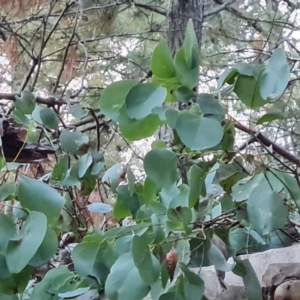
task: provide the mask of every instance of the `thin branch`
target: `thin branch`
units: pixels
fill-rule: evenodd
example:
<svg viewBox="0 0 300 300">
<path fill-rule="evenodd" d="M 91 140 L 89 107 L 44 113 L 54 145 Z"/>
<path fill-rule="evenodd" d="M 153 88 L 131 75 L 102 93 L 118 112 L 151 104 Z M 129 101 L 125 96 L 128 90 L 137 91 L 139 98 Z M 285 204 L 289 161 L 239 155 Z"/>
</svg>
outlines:
<svg viewBox="0 0 300 300">
<path fill-rule="evenodd" d="M 74 1 L 71 2 L 71 3 L 67 5 L 60 15 L 60 16 L 57 21 L 54 25 L 47 37 L 44 39 L 44 35 L 43 37 L 44 41 L 43 42 L 41 46 L 41 50 L 40 55 L 42 54 L 42 51 L 50 39 L 55 30 L 59 24 L 65 13 L 69 8 L 71 6 L 72 6 Z M 33 73 L 35 68 L 40 61 L 41 61 L 41 57 L 37 57 L 39 58 L 34 58 L 32 59 L 33 63 L 25 79 L 22 84 L 20 91 L 23 91 L 27 85 Z"/>
<path fill-rule="evenodd" d="M 293 9 L 296 9 L 297 7 L 298 6 L 291 1 L 289 0 L 282 0 L 287 3 L 287 5 Z"/>
<path fill-rule="evenodd" d="M 236 128 L 244 132 L 256 137 L 257 140 L 267 147 L 273 146 L 272 147 L 273 151 L 280 155 L 291 162 L 297 165 L 298 167 L 300 164 L 300 158 L 278 145 L 274 142 L 267 138 L 261 133 L 250 129 L 246 127 L 239 123 L 235 123 L 235 128 Z"/>
<path fill-rule="evenodd" d="M 92 116 L 89 116 L 83 119 L 78 121 L 72 122 L 69 126 L 73 127 L 77 127 L 85 125 L 93 122 L 96 119 Z M 104 118 L 104 115 L 101 113 L 97 113 L 95 114 L 98 119 Z"/>
<path fill-rule="evenodd" d="M 204 11 L 203 18 L 206 18 L 216 14 L 222 11 L 223 10 L 227 9 L 229 5 L 233 4 L 236 0 L 231 0 L 209 11 L 205 12 Z M 158 14 L 166 17 L 168 13 L 165 9 L 163 9 L 153 6 L 134 2 L 134 6 L 143 8 L 157 13 Z"/>
<path fill-rule="evenodd" d="M 37 103 L 44 104 L 50 107 L 52 107 L 55 105 L 61 106 L 62 105 L 67 104 L 67 102 L 63 100 L 58 100 L 54 97 L 50 97 L 46 98 L 38 96 L 36 98 Z M 18 93 L 0 93 L 0 100 L 5 100 L 16 101 L 16 97 L 18 96 L 18 97 L 22 96 Z"/>
<path fill-rule="evenodd" d="M 43 19 L 42 23 L 44 26 L 43 25 L 42 38 L 41 36 L 42 40 L 40 50 L 37 59 L 37 69 L 35 77 L 32 84 L 31 90 L 33 91 L 36 84 L 38 80 L 39 74 L 41 68 L 42 58 L 42 54 L 45 46 L 44 42 L 45 40 L 47 24 L 49 19 L 49 15 L 51 14 L 52 8 L 49 11 L 47 16 Z"/>
<path fill-rule="evenodd" d="M 57 80 L 56 81 L 53 89 L 53 93 L 55 93 L 58 87 L 63 71 L 64 71 L 65 63 L 67 59 L 69 49 L 75 36 L 77 27 L 78 17 L 78 10 L 77 12 L 75 22 L 72 32 L 72 34 L 70 38 L 66 47 L 66 48 L 63 59 L 62 63 L 61 68 L 57 76 Z"/>
<path fill-rule="evenodd" d="M 167 16 L 167 11 L 164 9 L 159 8 L 155 6 L 152 6 L 140 3 L 132 2 L 134 6 L 143 8 L 157 13 L 164 16 Z"/>
<path fill-rule="evenodd" d="M 232 4 L 235 2 L 236 2 L 236 0 L 232 0 L 230 1 L 229 1 L 209 11 L 205 12 L 204 11 L 203 18 L 204 18 L 214 15 L 226 9 Z"/>
<path fill-rule="evenodd" d="M 238 17 L 242 18 L 246 20 L 249 26 L 253 27 L 254 29 L 260 33 L 263 33 L 263 29 L 257 23 L 258 19 L 257 21 L 247 20 L 247 18 L 243 15 L 242 11 L 234 7 L 230 6 L 231 7 L 226 7 L 227 10 L 232 13 Z M 224 5 L 225 4 L 223 0 L 214 0 L 215 3 L 220 5 Z"/>
<path fill-rule="evenodd" d="M 96 123 L 97 140 L 97 151 L 101 150 L 100 149 L 100 126 L 99 119 L 93 109 L 91 109 L 89 110 L 92 116 Z"/>
</svg>

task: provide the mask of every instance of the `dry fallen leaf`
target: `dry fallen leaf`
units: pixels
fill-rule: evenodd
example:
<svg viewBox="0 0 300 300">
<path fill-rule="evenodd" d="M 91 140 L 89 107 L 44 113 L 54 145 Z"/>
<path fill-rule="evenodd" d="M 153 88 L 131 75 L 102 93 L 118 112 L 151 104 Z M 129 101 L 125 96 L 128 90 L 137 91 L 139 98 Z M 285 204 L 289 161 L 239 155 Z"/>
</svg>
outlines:
<svg viewBox="0 0 300 300">
<path fill-rule="evenodd" d="M 173 248 L 167 253 L 166 258 L 166 265 L 168 272 L 170 276 L 170 280 L 172 281 L 174 277 L 174 273 L 178 260 L 178 256 L 177 251 Z"/>
</svg>

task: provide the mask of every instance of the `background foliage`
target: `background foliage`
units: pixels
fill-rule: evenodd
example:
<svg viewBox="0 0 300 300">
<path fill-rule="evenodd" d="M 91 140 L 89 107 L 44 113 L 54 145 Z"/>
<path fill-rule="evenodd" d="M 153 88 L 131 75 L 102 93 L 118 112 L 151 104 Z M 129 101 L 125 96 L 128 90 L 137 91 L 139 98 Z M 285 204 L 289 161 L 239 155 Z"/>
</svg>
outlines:
<svg viewBox="0 0 300 300">
<path fill-rule="evenodd" d="M 190 20 L 187 27 L 184 42 L 174 55 L 165 39 L 169 3 L 162 1 L 118 2 L 110 1 L 0 1 L 1 12 L 0 33 L 2 42 L 0 98 L 3 114 L 10 115 L 27 129 L 26 141 L 50 145 L 57 150 L 54 158 L 47 162 L 31 165 L 29 172 L 24 164 L 2 162 L 0 198 L 4 206 L 0 217 L 0 294 L 8 299 L 63 299 L 77 296 L 95 288 L 110 299 L 142 299 L 149 293 L 153 299 L 204 299 L 204 281 L 189 268 L 214 265 L 220 273 L 232 270 L 244 279 L 249 299 L 261 299 L 260 287 L 249 262 L 239 260 L 237 255 L 290 245 L 297 237 L 295 226 L 299 217 L 298 127 L 299 51 L 299 6 L 291 1 L 246 1 L 242 4 L 234 1 L 203 1 L 204 7 L 201 45 Z M 153 138 L 159 127 L 165 124 L 171 127 L 174 140 L 168 141 Z M 226 262 L 227 256 L 234 257 L 234 265 Z M 174 103 L 181 103 L 181 110 Z"/>
</svg>

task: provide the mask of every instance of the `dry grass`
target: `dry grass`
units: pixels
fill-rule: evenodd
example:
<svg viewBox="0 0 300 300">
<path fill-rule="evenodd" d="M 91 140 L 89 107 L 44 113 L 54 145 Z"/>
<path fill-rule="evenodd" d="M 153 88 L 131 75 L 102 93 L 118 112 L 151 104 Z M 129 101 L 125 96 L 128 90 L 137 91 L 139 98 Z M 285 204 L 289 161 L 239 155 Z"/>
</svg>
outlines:
<svg viewBox="0 0 300 300">
<path fill-rule="evenodd" d="M 69 81 L 76 77 L 78 75 L 80 60 L 80 58 L 77 52 L 77 47 L 73 46 L 70 46 L 68 50 L 65 66 L 62 76 L 62 79 L 66 81 Z"/>
<path fill-rule="evenodd" d="M 18 41 L 17 36 L 13 35 L 12 35 L 5 40 L 2 46 L 2 53 L 6 53 L 5 54 L 9 62 L 11 67 L 15 67 L 19 62 L 18 44 Z"/>
</svg>

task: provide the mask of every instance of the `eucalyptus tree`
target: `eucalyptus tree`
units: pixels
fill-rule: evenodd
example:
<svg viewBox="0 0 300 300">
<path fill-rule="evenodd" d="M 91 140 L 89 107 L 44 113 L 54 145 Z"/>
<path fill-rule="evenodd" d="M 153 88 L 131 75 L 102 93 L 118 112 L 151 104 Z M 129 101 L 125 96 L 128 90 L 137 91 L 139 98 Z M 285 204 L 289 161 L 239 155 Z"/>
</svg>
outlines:
<svg viewBox="0 0 300 300">
<path fill-rule="evenodd" d="M 0 197 L 11 208 L 0 216 L 1 229 L 0 258 L 1 267 L 0 284 L 1 296 L 17 299 L 17 294 L 34 299 L 60 299 L 82 294 L 90 289 L 102 290 L 109 299 L 141 299 L 149 293 L 153 299 L 206 299 L 203 279 L 188 268 L 212 265 L 223 272 L 233 269 L 242 278 L 255 277 L 249 263 L 238 259 L 238 254 L 259 251 L 291 244 L 291 234 L 285 230 L 298 216 L 299 187 L 297 147 L 298 93 L 298 21 L 299 5 L 291 1 L 224 1 L 220 0 L 154 1 L 84 1 L 2 0 L 0 4 L 1 10 L 0 33 L 2 41 L 1 78 L 1 99 L 3 114 L 14 120 L 2 132 L 2 148 L 8 153 L 7 136 L 13 131 L 22 142 L 14 161 L 24 157 L 28 146 L 38 144 L 56 155 L 40 180 L 18 175 L 18 167 L 1 158 L 2 177 Z M 168 124 L 174 137 L 168 144 L 161 140 L 154 141 L 153 136 L 160 126 Z M 245 281 L 249 298 L 261 299 L 262 295 L 257 280 Z M 214 242 L 217 235 L 230 250 L 236 265 L 226 263 L 227 254 Z M 135 159 L 124 167 L 120 162 L 130 150 Z M 61 253 L 72 253 L 71 257 L 54 259 L 56 248 Z M 183 111 L 176 108 L 179 104 L 187 107 Z M 75 265 L 69 269 L 64 265 L 71 262 Z M 108 216 L 113 216 L 114 221 L 110 224 Z"/>
</svg>

